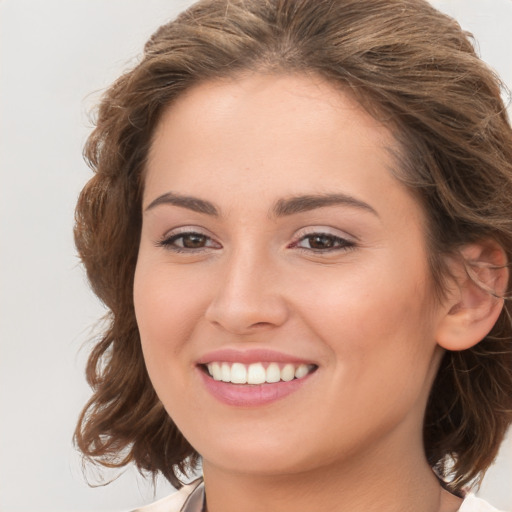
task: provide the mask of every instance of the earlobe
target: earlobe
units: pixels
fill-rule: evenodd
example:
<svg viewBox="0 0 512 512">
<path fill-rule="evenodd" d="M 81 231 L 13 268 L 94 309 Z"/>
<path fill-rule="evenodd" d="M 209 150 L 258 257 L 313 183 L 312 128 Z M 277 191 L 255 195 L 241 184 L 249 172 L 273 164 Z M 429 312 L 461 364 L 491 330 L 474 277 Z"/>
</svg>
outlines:
<svg viewBox="0 0 512 512">
<path fill-rule="evenodd" d="M 506 255 L 502 247 L 493 240 L 487 240 L 465 246 L 460 249 L 458 258 L 450 258 L 449 263 L 450 270 L 453 277 L 445 305 L 444 312 L 436 332 L 436 340 L 439 345 L 447 350 L 454 351 L 464 350 L 477 344 L 489 333 L 496 322 L 502 310 L 509 277 Z"/>
</svg>

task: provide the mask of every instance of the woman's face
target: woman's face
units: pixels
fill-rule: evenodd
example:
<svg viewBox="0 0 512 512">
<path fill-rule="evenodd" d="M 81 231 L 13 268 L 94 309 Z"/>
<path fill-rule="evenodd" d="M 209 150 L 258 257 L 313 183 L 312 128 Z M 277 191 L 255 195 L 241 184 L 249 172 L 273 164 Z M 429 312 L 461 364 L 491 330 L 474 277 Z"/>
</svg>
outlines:
<svg viewBox="0 0 512 512">
<path fill-rule="evenodd" d="M 148 161 L 143 202 L 143 227 L 135 278 L 134 301 L 146 364 L 154 387 L 170 416 L 208 465 L 236 471 L 283 473 L 348 462 L 352 457 L 372 454 L 387 457 L 421 445 L 422 420 L 428 394 L 440 358 L 435 332 L 444 312 L 434 304 L 427 263 L 422 211 L 408 191 L 392 176 L 393 161 L 389 149 L 396 146 L 390 133 L 348 97 L 317 77 L 254 75 L 236 80 L 205 83 L 192 89 L 166 110 L 157 130 Z"/>
</svg>

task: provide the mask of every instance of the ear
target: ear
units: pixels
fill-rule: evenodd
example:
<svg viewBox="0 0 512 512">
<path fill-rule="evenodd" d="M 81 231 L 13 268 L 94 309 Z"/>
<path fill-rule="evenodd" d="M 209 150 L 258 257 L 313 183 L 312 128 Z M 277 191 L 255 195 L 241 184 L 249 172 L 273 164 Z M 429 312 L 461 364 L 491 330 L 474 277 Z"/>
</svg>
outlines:
<svg viewBox="0 0 512 512">
<path fill-rule="evenodd" d="M 458 257 L 452 257 L 449 261 L 449 267 L 453 277 L 444 306 L 441 319 L 436 332 L 436 340 L 439 345 L 447 350 L 454 351 L 464 350 L 477 344 L 488 334 L 496 322 L 502 310 L 508 283 L 509 273 L 505 251 L 498 243 L 491 239 L 464 246 L 458 252 Z"/>
</svg>

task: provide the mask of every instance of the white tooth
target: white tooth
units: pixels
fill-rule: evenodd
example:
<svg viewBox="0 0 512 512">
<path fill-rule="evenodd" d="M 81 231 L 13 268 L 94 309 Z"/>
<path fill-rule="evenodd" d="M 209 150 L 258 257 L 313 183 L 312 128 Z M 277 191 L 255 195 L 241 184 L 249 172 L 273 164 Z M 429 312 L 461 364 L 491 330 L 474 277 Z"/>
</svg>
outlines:
<svg viewBox="0 0 512 512">
<path fill-rule="evenodd" d="M 281 380 L 285 381 L 285 382 L 293 380 L 295 376 L 295 370 L 294 365 L 290 364 L 286 364 L 283 368 L 280 373 L 281 377 Z"/>
<path fill-rule="evenodd" d="M 222 363 L 221 368 L 221 380 L 224 382 L 230 382 L 231 380 L 231 372 L 230 365 L 227 363 Z"/>
<path fill-rule="evenodd" d="M 249 365 L 247 373 L 247 384 L 260 384 L 265 382 L 266 378 L 266 371 L 261 363 L 257 363 Z"/>
<path fill-rule="evenodd" d="M 269 383 L 275 383 L 280 381 L 281 379 L 280 369 L 278 364 L 276 363 L 270 363 L 266 370 L 266 382 Z"/>
<path fill-rule="evenodd" d="M 209 375 L 213 377 L 212 363 L 211 365 L 211 363 L 206 365 L 207 367 L 207 368 Z"/>
<path fill-rule="evenodd" d="M 295 377 L 299 379 L 305 376 L 309 373 L 309 369 L 308 365 L 304 364 L 300 364 L 295 371 Z"/>
<path fill-rule="evenodd" d="M 213 363 L 208 365 L 208 369 L 211 375 L 213 376 L 214 380 L 218 381 L 222 380 L 222 372 L 220 364 L 216 362 Z"/>
<path fill-rule="evenodd" d="M 247 371 L 245 365 L 238 363 L 234 363 L 231 368 L 231 382 L 238 384 L 243 384 L 247 383 Z"/>
</svg>

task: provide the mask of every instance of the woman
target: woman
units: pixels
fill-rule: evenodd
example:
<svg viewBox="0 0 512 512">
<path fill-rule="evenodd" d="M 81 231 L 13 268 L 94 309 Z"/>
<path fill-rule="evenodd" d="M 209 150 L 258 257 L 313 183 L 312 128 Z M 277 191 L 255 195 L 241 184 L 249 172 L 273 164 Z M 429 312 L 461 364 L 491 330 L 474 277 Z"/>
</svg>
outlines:
<svg viewBox="0 0 512 512">
<path fill-rule="evenodd" d="M 133 461 L 141 471 L 164 474 L 177 488 L 183 475 L 201 461 L 203 477 L 147 511 L 305 511 L 318 510 L 447 512 L 494 509 L 465 492 L 490 466 L 512 418 L 512 363 L 509 262 L 512 254 L 512 138 L 497 79 L 477 57 L 461 27 L 422 0 L 206 0 L 159 29 L 148 42 L 141 62 L 106 91 L 85 154 L 96 174 L 82 192 L 77 208 L 76 242 L 94 290 L 110 311 L 110 324 L 90 356 L 87 374 L 94 391 L 76 430 L 77 444 L 88 459 L 117 468 Z"/>
</svg>

